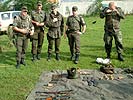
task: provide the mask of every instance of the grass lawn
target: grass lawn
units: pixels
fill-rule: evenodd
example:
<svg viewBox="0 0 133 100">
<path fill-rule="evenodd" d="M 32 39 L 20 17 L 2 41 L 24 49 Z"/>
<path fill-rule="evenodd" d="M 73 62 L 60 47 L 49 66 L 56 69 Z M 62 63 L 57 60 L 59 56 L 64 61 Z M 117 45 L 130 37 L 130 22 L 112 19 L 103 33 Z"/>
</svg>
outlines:
<svg viewBox="0 0 133 100">
<path fill-rule="evenodd" d="M 0 36 L 0 45 L 3 49 L 3 51 L 0 55 L 0 100 L 25 100 L 26 97 L 34 87 L 39 77 L 42 72 L 47 70 L 47 71 L 55 69 L 64 70 L 65 70 L 70 67 L 78 67 L 82 69 L 97 69 L 101 66 L 97 64 L 96 65 L 95 61 L 97 57 L 101 57 L 105 59 L 106 55 L 104 48 L 103 36 L 104 32 L 103 29 L 104 23 L 104 19 L 100 19 L 99 17 L 85 17 L 85 18 L 87 25 L 87 29 L 86 33 L 87 34 L 81 35 L 81 51 L 79 64 L 75 65 L 72 61 L 69 60 L 70 56 L 68 42 L 68 40 L 62 37 L 61 48 L 60 46 L 61 54 L 60 52 L 61 57 L 61 61 L 59 61 L 59 62 L 55 60 L 55 55 L 53 52 L 52 58 L 53 59 L 49 62 L 46 61 L 47 53 L 47 43 L 46 34 L 42 52 L 42 59 L 34 64 L 31 60 L 31 52 L 30 54 L 31 48 L 31 43 L 29 43 L 29 46 L 26 54 L 27 54 L 26 58 L 27 66 L 21 66 L 21 68 L 16 70 L 15 66 L 16 62 L 15 61 L 15 55 L 16 49 L 13 47 L 9 47 L 8 44 L 8 38 L 6 35 Z M 117 58 L 116 47 L 115 49 L 114 40 L 113 42 L 112 57 L 111 55 L 112 61 L 112 65 L 113 63 L 115 67 L 125 68 L 126 67 L 133 67 L 133 20 L 133 16 L 129 15 L 131 16 L 126 16 L 126 19 L 121 21 L 121 29 L 123 34 L 124 54 L 125 61 L 123 62 L 118 61 Z M 96 24 L 92 24 L 93 21 L 97 20 Z"/>
</svg>

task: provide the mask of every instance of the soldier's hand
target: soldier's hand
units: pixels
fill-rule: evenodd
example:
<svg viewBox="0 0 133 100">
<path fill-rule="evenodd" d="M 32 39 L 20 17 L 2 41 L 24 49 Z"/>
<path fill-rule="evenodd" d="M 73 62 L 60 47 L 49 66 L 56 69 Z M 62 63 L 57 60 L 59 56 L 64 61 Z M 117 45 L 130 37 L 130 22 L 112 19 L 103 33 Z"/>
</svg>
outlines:
<svg viewBox="0 0 133 100">
<path fill-rule="evenodd" d="M 37 27 L 39 24 L 39 22 L 34 23 L 36 24 Z"/>
<path fill-rule="evenodd" d="M 34 34 L 34 30 L 33 30 L 31 31 L 30 32 L 30 36 Z"/>
<path fill-rule="evenodd" d="M 118 15 L 119 13 L 117 9 L 113 9 L 113 11 L 117 13 Z"/>
<path fill-rule="evenodd" d="M 81 32 L 76 32 L 81 35 L 83 33 Z"/>
<path fill-rule="evenodd" d="M 44 26 L 44 23 L 39 23 L 38 26 Z"/>
<path fill-rule="evenodd" d="M 28 30 L 26 29 L 21 29 L 21 33 L 26 34 L 28 33 Z"/>
<path fill-rule="evenodd" d="M 109 9 L 105 12 L 108 13 L 112 12 L 113 11 Z"/>
</svg>

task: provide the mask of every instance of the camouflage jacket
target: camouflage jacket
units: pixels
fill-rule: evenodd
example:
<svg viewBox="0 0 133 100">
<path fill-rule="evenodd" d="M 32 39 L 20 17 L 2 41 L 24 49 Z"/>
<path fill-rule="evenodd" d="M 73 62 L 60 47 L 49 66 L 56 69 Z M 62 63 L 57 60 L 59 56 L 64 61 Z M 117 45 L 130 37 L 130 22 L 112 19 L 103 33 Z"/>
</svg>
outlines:
<svg viewBox="0 0 133 100">
<path fill-rule="evenodd" d="M 58 38 L 62 36 L 63 35 L 64 27 L 64 20 L 62 15 L 58 12 L 57 12 L 56 16 L 55 14 L 51 12 L 47 17 L 46 20 L 45 25 L 49 28 L 48 31 L 48 35 L 53 38 Z M 55 17 L 56 19 L 57 17 L 57 21 L 55 22 L 53 21 Z"/>
<path fill-rule="evenodd" d="M 81 31 L 81 26 L 87 25 L 86 24 L 82 16 L 74 16 L 72 15 L 68 17 L 66 23 L 67 27 L 68 25 L 68 30 L 77 31 L 77 30 Z"/>
<path fill-rule="evenodd" d="M 116 10 L 117 8 L 118 13 L 115 11 L 113 11 L 109 13 L 105 12 L 110 8 L 107 7 L 103 9 L 100 14 L 100 18 L 104 18 L 105 16 L 105 24 L 104 28 L 105 26 L 105 31 L 109 31 L 113 32 L 111 31 L 118 32 L 120 29 L 120 19 L 124 19 L 125 18 L 124 14 L 121 9 L 122 8 L 117 7 Z"/>
<path fill-rule="evenodd" d="M 39 12 L 35 11 L 32 11 L 31 16 L 32 20 L 37 22 L 41 23 L 45 22 L 46 18 L 46 13 L 43 11 Z M 33 24 L 36 30 L 37 29 L 39 28 L 44 29 L 43 25 L 42 27 L 39 27 L 34 24 Z"/>
<path fill-rule="evenodd" d="M 17 27 L 21 29 L 33 30 L 31 29 L 33 29 L 33 25 L 31 19 L 31 17 L 29 15 L 25 16 L 25 17 L 20 14 L 20 15 L 15 18 L 13 22 L 13 27 Z M 14 32 L 17 34 L 19 34 L 19 32 Z"/>
</svg>

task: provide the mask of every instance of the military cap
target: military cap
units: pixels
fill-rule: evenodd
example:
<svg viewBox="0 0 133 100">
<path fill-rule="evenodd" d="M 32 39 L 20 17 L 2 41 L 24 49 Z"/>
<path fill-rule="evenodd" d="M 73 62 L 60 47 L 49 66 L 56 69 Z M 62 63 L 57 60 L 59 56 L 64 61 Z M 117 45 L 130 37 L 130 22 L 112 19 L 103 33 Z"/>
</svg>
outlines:
<svg viewBox="0 0 133 100">
<path fill-rule="evenodd" d="M 57 5 L 56 4 L 52 4 L 51 7 L 51 9 L 53 9 L 57 8 Z"/>
<path fill-rule="evenodd" d="M 42 1 L 38 1 L 37 4 L 38 5 L 42 5 Z"/>
<path fill-rule="evenodd" d="M 72 9 L 72 11 L 77 11 L 78 9 L 78 7 L 77 6 L 73 6 Z"/>
<path fill-rule="evenodd" d="M 26 6 L 22 6 L 21 10 L 29 11 L 28 10 Z"/>
</svg>

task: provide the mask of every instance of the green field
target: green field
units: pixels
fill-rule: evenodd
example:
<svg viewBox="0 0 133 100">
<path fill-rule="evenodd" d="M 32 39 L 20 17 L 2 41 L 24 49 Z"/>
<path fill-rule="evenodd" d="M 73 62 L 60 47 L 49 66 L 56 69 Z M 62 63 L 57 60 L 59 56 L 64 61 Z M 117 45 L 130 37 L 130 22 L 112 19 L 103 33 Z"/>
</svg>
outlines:
<svg viewBox="0 0 133 100">
<path fill-rule="evenodd" d="M 49 62 L 46 61 L 47 53 L 47 41 L 46 36 L 45 34 L 45 39 L 43 47 L 42 55 L 42 59 L 41 60 L 34 63 L 31 60 L 31 52 L 30 54 L 31 48 L 31 43 L 29 43 L 29 45 L 26 58 L 27 66 L 21 66 L 21 68 L 16 70 L 15 66 L 16 62 L 15 61 L 15 53 L 16 51 L 14 47 L 10 47 L 8 44 L 8 38 L 6 35 L 0 36 L 0 45 L 3 49 L 3 50 L 2 54 L 0 51 L 0 100 L 25 100 L 26 97 L 34 87 L 39 78 L 39 77 L 42 72 L 47 70 L 47 71 L 55 69 L 64 70 L 65 70 L 70 67 L 78 67 L 82 69 L 97 69 L 101 66 L 95 63 L 95 61 L 97 57 L 101 57 L 105 59 L 106 55 L 104 48 L 103 35 L 104 33 L 103 28 L 104 24 L 104 20 L 99 18 L 100 17 L 85 17 L 85 18 L 87 25 L 87 29 L 86 34 L 82 35 L 81 36 L 81 51 L 79 64 L 75 65 L 72 61 L 69 60 L 70 56 L 68 42 L 68 40 L 62 37 L 62 40 L 60 49 L 61 53 L 60 52 L 61 57 L 61 61 L 59 61 L 59 62 L 55 60 L 55 55 L 53 52 L 52 58 L 53 59 Z M 111 60 L 115 67 L 125 68 L 126 67 L 133 67 L 133 20 L 133 16 L 129 15 L 125 17 L 127 18 L 126 19 L 121 21 L 121 29 L 123 34 L 124 54 L 125 61 L 121 62 L 117 60 L 117 55 L 114 43 L 114 40 L 113 42 L 112 57 L 111 55 L 112 60 Z M 96 24 L 92 24 L 93 21 L 97 20 Z"/>
</svg>

